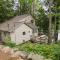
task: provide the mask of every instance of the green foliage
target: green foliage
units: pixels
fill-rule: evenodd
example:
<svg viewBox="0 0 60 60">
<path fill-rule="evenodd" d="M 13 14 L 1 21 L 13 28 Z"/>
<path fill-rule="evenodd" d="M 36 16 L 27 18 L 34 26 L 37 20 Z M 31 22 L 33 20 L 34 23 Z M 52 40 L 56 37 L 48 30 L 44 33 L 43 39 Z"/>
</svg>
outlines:
<svg viewBox="0 0 60 60">
<path fill-rule="evenodd" d="M 34 44 L 29 42 L 27 43 L 18 45 L 17 48 L 18 46 L 19 50 L 21 50 L 25 51 L 29 53 L 31 52 L 35 53 L 40 54 L 46 57 L 46 58 L 50 58 L 54 60 L 60 60 L 60 45 L 58 44 L 53 44 L 49 45 L 45 44 L 40 44 L 34 43 Z"/>
<path fill-rule="evenodd" d="M 13 6 L 12 1 L 12 0 L 11 1 L 7 0 L 0 0 L 0 22 L 3 22 L 8 19 L 14 16 Z"/>
<path fill-rule="evenodd" d="M 34 0 L 19 0 L 20 5 L 19 12 L 20 10 L 20 14 L 25 14 L 31 12 L 31 8 L 33 1 Z"/>
<path fill-rule="evenodd" d="M 36 25 L 39 26 L 39 31 L 43 31 L 45 33 L 49 32 L 48 31 L 49 23 L 48 25 L 49 21 L 48 18 L 44 11 L 42 7 L 38 10 L 39 15 L 38 13 L 37 16 L 38 18 L 36 20 Z"/>
<path fill-rule="evenodd" d="M 7 35 L 4 41 L 5 45 L 13 48 L 14 47 L 17 45 L 13 42 L 12 42 L 10 37 L 8 36 Z"/>
</svg>

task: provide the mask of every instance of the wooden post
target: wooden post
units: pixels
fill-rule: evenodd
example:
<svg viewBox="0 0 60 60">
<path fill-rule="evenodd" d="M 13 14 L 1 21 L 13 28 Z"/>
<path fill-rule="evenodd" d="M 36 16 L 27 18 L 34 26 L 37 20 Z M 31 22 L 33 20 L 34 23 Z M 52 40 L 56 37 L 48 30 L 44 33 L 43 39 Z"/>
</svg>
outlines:
<svg viewBox="0 0 60 60">
<path fill-rule="evenodd" d="M 14 24 L 14 31 L 15 29 L 15 22 Z"/>
<path fill-rule="evenodd" d="M 16 27 L 14 22 L 14 29 L 15 31 L 15 27 Z M 16 33 L 15 35 L 15 43 L 16 41 Z"/>
<path fill-rule="evenodd" d="M 9 30 L 9 24 L 7 24 L 8 26 L 8 32 Z"/>
</svg>

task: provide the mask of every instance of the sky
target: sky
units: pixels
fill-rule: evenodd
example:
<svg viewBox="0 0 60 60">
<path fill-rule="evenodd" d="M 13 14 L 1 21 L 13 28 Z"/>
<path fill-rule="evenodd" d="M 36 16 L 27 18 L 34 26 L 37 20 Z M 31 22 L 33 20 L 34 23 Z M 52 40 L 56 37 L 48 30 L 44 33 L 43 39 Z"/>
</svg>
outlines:
<svg viewBox="0 0 60 60">
<path fill-rule="evenodd" d="M 38 0 L 42 3 L 41 4 L 45 11 L 49 10 L 47 9 L 49 8 L 45 6 L 44 3 L 45 0 Z M 18 5 L 18 0 L 14 0 L 15 2 L 14 6 L 14 10 L 18 9 L 17 8 L 16 6 Z"/>
<path fill-rule="evenodd" d="M 44 1 L 46 0 L 40 0 L 41 2 L 41 4 L 45 11 L 49 10 L 48 9 L 47 5 L 46 7 Z"/>
</svg>

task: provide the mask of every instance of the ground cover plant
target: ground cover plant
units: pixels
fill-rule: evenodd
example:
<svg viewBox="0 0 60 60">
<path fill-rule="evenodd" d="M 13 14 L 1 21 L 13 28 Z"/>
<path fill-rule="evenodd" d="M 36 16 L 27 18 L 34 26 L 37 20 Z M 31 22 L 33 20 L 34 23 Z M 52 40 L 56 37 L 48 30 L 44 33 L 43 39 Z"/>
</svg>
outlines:
<svg viewBox="0 0 60 60">
<path fill-rule="evenodd" d="M 26 51 L 28 53 L 33 53 L 37 54 L 42 55 L 46 58 L 50 58 L 54 60 L 60 60 L 60 42 L 56 44 L 49 44 L 51 45 L 45 44 L 41 44 L 28 42 L 21 44 L 17 45 L 13 43 L 9 42 L 4 45 L 11 47 L 12 48 L 18 48 L 18 50 L 22 51 Z"/>
<path fill-rule="evenodd" d="M 60 60 L 60 43 L 48 45 L 46 44 L 40 44 L 28 42 L 27 43 L 21 44 L 17 46 L 16 47 L 20 50 L 25 51 L 29 53 L 31 53 L 31 52 L 36 54 L 40 54 L 46 57 L 46 58 L 50 58 L 54 60 Z"/>
</svg>

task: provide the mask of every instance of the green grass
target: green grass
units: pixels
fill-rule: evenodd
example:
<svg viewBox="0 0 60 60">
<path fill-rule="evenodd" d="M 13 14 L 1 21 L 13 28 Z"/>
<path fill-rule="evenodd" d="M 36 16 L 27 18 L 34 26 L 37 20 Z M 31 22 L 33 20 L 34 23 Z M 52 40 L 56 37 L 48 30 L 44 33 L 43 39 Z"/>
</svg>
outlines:
<svg viewBox="0 0 60 60">
<path fill-rule="evenodd" d="M 52 58 L 54 60 L 60 60 L 60 43 L 56 44 L 46 45 L 48 44 L 40 44 L 28 42 L 27 43 L 21 44 L 17 46 L 16 47 L 20 50 L 25 51 L 29 53 L 31 52 L 43 55 L 44 56 L 47 58 Z"/>
</svg>

